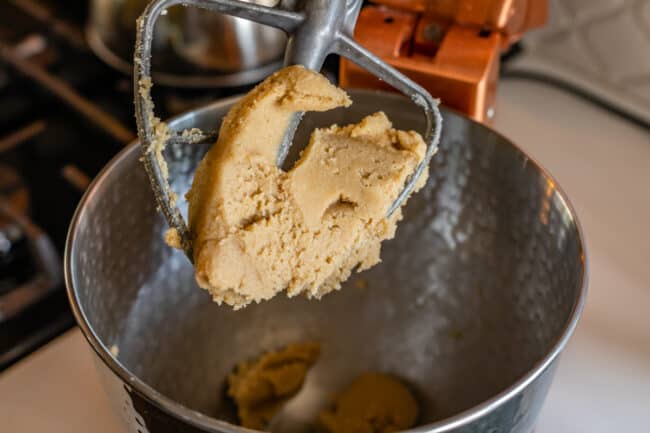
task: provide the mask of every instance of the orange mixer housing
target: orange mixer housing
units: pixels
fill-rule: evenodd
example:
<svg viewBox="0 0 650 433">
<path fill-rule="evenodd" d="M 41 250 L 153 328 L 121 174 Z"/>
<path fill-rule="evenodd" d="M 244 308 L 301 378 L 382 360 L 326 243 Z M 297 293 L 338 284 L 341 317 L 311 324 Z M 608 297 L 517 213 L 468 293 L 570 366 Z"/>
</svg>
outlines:
<svg viewBox="0 0 650 433">
<path fill-rule="evenodd" d="M 440 98 L 443 104 L 482 122 L 490 122 L 494 114 L 500 55 L 504 51 L 527 31 L 545 24 L 547 17 L 547 0 L 377 0 L 362 9 L 355 30 L 355 37 L 358 42 L 385 61 L 422 85 L 433 95 Z M 340 68 L 340 82 L 342 86 L 387 89 L 391 88 L 361 68 L 342 58 Z"/>
</svg>

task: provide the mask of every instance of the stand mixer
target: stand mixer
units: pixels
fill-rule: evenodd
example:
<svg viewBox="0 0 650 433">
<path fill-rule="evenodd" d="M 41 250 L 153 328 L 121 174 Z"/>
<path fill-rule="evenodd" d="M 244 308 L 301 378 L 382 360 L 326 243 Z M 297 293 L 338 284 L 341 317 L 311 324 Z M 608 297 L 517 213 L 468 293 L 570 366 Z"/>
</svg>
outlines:
<svg viewBox="0 0 650 433">
<path fill-rule="evenodd" d="M 444 107 L 445 134 L 440 136 L 441 116 L 433 97 L 356 44 L 350 36 L 360 1 L 315 0 L 299 5 L 284 1 L 279 8 L 266 8 L 232 0 L 194 0 L 191 4 L 274 25 L 291 33 L 286 62 L 318 68 L 327 53 L 334 52 L 357 62 L 411 98 L 384 92 L 351 89 L 352 107 L 305 114 L 295 140 L 306 139 L 307 130 L 355 121 L 381 108 L 398 128 L 425 132 L 431 176 L 422 190 L 408 201 L 398 235 L 382 248 L 382 263 L 364 272 L 362 285 L 350 278 L 341 290 L 318 301 L 280 296 L 237 312 L 216 305 L 195 283 L 193 267 L 183 254 L 165 245 L 163 235 L 168 225 L 186 236 L 185 254 L 191 254 L 191 243 L 174 194 L 189 190 L 195 168 L 215 139 L 213 132 L 237 99 L 222 100 L 172 119 L 168 125 L 154 117 L 150 98 L 149 51 L 154 21 L 167 7 L 185 3 L 177 0 L 156 0 L 139 22 L 139 44 L 136 51 L 136 104 L 141 145 L 128 147 L 99 174 L 81 201 L 71 225 L 66 248 L 66 282 L 74 316 L 95 354 L 96 365 L 111 403 L 129 432 L 245 433 L 222 389 L 235 364 L 297 341 L 319 341 L 323 351 L 300 393 L 275 417 L 269 429 L 275 433 L 301 433 L 313 431 L 311 423 L 335 393 L 360 373 L 374 371 L 393 374 L 414 390 L 420 413 L 414 433 L 531 433 L 550 385 L 560 355 L 576 326 L 585 301 L 587 278 L 585 243 L 575 212 L 557 182 L 531 157 L 498 133 Z M 408 193 L 423 165 L 409 179 L 397 203 Z M 293 141 L 290 129 L 284 147 Z M 157 199 L 151 201 L 151 184 Z M 139 168 L 144 159 L 147 173 Z"/>
</svg>

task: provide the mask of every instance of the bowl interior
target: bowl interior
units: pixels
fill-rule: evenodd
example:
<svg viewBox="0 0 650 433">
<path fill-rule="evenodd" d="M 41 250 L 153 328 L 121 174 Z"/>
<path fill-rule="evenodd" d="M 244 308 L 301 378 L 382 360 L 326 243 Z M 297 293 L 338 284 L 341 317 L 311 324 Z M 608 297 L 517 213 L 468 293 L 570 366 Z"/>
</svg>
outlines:
<svg viewBox="0 0 650 433">
<path fill-rule="evenodd" d="M 188 259 L 164 245 L 162 238 L 166 225 L 156 210 L 145 173 L 138 163 L 139 149 L 131 148 L 118 157 L 86 196 L 71 237 L 69 265 L 74 293 L 84 318 L 105 347 L 118 346 L 120 364 L 159 392 L 188 407 L 217 418 L 234 421 L 232 404 L 224 397 L 224 379 L 236 363 L 295 341 L 316 340 L 322 344 L 322 356 L 311 372 L 301 393 L 284 408 L 275 429 L 285 431 L 307 425 L 337 391 L 361 372 L 380 371 L 397 374 L 415 391 L 421 406 L 420 424 L 451 416 L 484 401 L 511 386 L 547 354 L 563 333 L 580 293 L 584 265 L 581 240 L 572 214 L 553 181 L 509 141 L 488 129 L 450 112 L 446 112 L 442 144 L 430 167 L 430 178 L 426 188 L 411 198 L 395 238 L 384 245 L 381 265 L 352 277 L 341 290 L 318 301 L 278 298 L 237 312 L 212 303 L 207 293 L 197 288 Z M 308 115 L 298 131 L 303 140 L 314 127 L 352 122 L 381 108 L 399 128 L 423 130 L 421 112 L 405 99 L 381 93 L 351 92 L 355 103 L 350 109 Z M 188 189 L 194 168 L 206 149 L 197 145 L 167 149 L 173 186 L 180 194 Z M 199 127 L 214 130 L 229 106 L 222 102 L 188 114 L 172 123 L 174 128 Z"/>
</svg>

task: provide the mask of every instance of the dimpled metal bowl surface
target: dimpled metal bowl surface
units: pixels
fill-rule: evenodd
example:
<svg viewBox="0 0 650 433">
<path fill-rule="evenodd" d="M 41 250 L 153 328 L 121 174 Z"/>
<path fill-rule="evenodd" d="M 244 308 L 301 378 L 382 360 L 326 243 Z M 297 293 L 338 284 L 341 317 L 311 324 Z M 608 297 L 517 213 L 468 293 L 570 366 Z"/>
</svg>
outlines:
<svg viewBox="0 0 650 433">
<path fill-rule="evenodd" d="M 360 373 L 375 370 L 397 374 L 413 389 L 420 403 L 419 432 L 530 433 L 549 386 L 559 353 L 574 329 L 584 301 L 586 287 L 585 250 L 575 214 L 553 179 L 508 140 L 483 126 L 445 110 L 444 134 L 439 151 L 431 163 L 428 185 L 410 199 L 394 239 L 384 244 L 381 264 L 350 279 L 341 291 L 316 301 L 278 296 L 274 300 L 237 311 L 212 303 L 207 293 L 195 285 L 192 266 L 181 252 L 170 249 L 162 242 L 166 225 L 156 209 L 145 173 L 138 161 L 139 149 L 133 145 L 117 156 L 97 178 L 82 201 L 71 226 L 66 255 L 66 277 L 72 305 L 83 332 L 98 356 L 96 364 L 113 403 L 131 432 L 199 431 L 244 432 L 234 424 L 233 406 L 224 396 L 224 379 L 236 363 L 291 342 L 317 339 L 322 345 L 322 355 L 298 396 L 285 407 L 270 429 L 277 432 L 304 431 L 334 393 Z M 353 107 L 306 116 L 297 137 L 303 140 L 315 126 L 351 123 L 381 108 L 399 128 L 423 130 L 423 115 L 411 102 L 396 95 L 352 90 Z M 194 168 L 207 149 L 204 145 L 167 149 L 172 186 L 181 195 L 189 188 Z M 186 114 L 170 122 L 174 130 L 192 127 L 215 129 L 233 101 L 229 99 Z"/>
</svg>

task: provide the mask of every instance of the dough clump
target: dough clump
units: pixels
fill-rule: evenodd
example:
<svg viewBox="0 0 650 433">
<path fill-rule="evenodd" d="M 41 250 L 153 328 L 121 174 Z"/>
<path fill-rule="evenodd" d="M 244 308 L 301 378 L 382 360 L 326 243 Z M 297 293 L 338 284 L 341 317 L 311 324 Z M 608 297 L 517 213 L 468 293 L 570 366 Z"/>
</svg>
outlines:
<svg viewBox="0 0 650 433">
<path fill-rule="evenodd" d="M 321 75 L 296 65 L 277 72 L 255 88 L 233 107 L 223 121 L 218 140 L 199 165 L 189 192 L 189 227 L 193 238 L 195 273 L 198 284 L 209 291 L 214 301 L 240 308 L 252 302 L 267 300 L 284 290 L 289 297 L 301 294 L 317 299 L 341 286 L 355 268 L 360 271 L 379 263 L 381 241 L 394 237 L 397 222 L 402 217 L 399 209 L 386 219 L 387 211 L 424 155 L 426 146 L 421 136 L 416 132 L 395 130 L 383 111 L 364 118 L 359 124 L 314 130 L 308 145 L 293 168 L 288 172 L 276 167 L 278 148 L 293 113 L 303 111 L 324 111 L 352 104 L 348 95 Z M 420 178 L 419 188 L 426 182 L 426 173 Z M 177 240 L 170 234 L 169 241 Z"/>
<path fill-rule="evenodd" d="M 397 379 L 388 375 L 377 373 L 366 373 L 355 379 L 337 398 L 332 408 L 321 413 L 319 419 L 319 425 L 324 432 L 329 433 L 391 433 L 407 429 L 415 425 L 418 414 L 417 402 L 411 392 Z"/>
<path fill-rule="evenodd" d="M 228 378 L 228 394 L 235 401 L 241 426 L 253 429 L 263 430 L 271 419 L 288 399 L 292 397 L 301 389 L 308 371 L 319 357 L 320 349 L 317 343 L 306 342 L 290 345 L 279 351 L 268 352 L 256 360 L 241 362 Z"/>
</svg>

